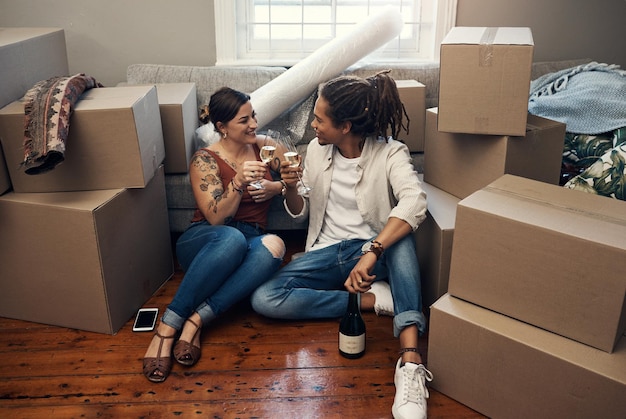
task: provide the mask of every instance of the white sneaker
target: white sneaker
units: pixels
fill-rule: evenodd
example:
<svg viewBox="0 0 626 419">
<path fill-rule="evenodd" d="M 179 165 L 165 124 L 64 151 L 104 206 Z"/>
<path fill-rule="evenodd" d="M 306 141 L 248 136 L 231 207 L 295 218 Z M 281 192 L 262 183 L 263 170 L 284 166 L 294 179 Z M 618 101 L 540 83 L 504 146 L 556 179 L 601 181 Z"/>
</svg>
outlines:
<svg viewBox="0 0 626 419">
<path fill-rule="evenodd" d="M 394 316 L 394 304 L 390 288 L 390 286 L 387 281 L 380 280 L 373 282 L 370 289 L 368 292 L 374 294 L 375 298 L 375 302 L 374 309 L 376 314 L 380 316 Z"/>
<path fill-rule="evenodd" d="M 426 381 L 432 381 L 433 377 L 432 373 L 425 368 L 423 364 L 417 364 L 408 362 L 401 366 L 401 357 L 397 363 L 395 373 L 394 382 L 396 387 L 396 391 L 394 401 L 392 408 L 392 412 L 394 419 L 416 419 L 427 418 L 427 404 L 426 399 L 430 396 L 426 385 Z"/>
</svg>

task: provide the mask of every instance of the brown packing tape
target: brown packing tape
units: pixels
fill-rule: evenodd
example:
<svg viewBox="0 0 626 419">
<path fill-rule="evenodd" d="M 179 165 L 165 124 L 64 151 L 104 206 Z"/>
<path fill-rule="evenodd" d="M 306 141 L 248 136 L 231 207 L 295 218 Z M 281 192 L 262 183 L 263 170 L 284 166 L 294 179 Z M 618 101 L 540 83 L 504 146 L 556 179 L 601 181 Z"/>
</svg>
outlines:
<svg viewBox="0 0 626 419">
<path fill-rule="evenodd" d="M 493 27 L 484 28 L 485 30 L 479 42 L 479 67 L 488 67 L 492 66 L 493 58 L 493 44 L 498 28 Z"/>
</svg>

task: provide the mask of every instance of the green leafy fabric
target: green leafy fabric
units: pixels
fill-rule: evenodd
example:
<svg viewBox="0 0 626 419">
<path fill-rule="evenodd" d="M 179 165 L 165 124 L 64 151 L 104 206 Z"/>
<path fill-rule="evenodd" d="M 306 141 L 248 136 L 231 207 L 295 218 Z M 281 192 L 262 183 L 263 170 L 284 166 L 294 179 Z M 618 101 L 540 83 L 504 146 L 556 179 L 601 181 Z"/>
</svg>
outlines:
<svg viewBox="0 0 626 419">
<path fill-rule="evenodd" d="M 626 128 L 621 128 L 614 131 L 611 143 L 612 147 L 607 150 L 588 167 L 584 171 L 567 182 L 564 186 L 570 189 L 574 189 L 622 200 L 626 200 Z M 588 140 L 583 148 L 586 151 L 592 150 L 596 152 L 606 146 L 603 142 L 600 144 L 595 140 Z"/>
<path fill-rule="evenodd" d="M 576 176 L 580 174 L 614 146 L 614 133 L 612 132 L 597 135 L 579 134 L 567 132 L 565 136 L 562 161 L 561 180 L 560 184 L 563 185 Z"/>
</svg>

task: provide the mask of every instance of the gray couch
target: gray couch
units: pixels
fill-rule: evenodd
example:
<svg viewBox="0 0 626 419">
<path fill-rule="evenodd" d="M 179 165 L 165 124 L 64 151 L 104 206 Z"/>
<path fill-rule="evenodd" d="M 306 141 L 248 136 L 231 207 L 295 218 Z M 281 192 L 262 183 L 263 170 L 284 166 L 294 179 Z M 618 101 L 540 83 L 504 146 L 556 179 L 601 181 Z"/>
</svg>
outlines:
<svg viewBox="0 0 626 419">
<path fill-rule="evenodd" d="M 133 64 L 128 67 L 126 84 L 151 84 L 192 82 L 196 84 L 198 107 L 207 104 L 211 94 L 220 87 L 227 86 L 249 93 L 285 72 L 287 68 L 254 66 L 246 67 L 212 67 L 140 64 Z M 439 63 L 414 63 L 412 64 L 373 65 L 348 68 L 344 73 L 362 76 L 369 76 L 380 70 L 391 69 L 393 77 L 397 80 L 416 80 L 426 86 L 426 108 L 438 106 L 439 80 Z M 166 184 L 170 229 L 174 233 L 182 233 L 188 224 L 195 207 L 194 199 L 190 188 L 188 174 L 166 174 Z M 307 142 L 314 138 L 314 133 L 310 126 L 316 93 L 312 91 L 310 96 L 294 106 L 259 130 L 271 128 L 287 133 L 296 140 L 300 147 L 305 147 Z M 268 222 L 268 229 L 273 231 L 282 230 L 305 229 L 304 225 L 296 223 L 284 212 L 281 199 L 277 197 L 272 204 Z M 590 62 L 589 58 L 573 60 L 533 63 L 531 79 L 534 79 L 544 74 Z M 418 172 L 422 171 L 423 153 L 414 153 L 414 159 Z"/>
</svg>

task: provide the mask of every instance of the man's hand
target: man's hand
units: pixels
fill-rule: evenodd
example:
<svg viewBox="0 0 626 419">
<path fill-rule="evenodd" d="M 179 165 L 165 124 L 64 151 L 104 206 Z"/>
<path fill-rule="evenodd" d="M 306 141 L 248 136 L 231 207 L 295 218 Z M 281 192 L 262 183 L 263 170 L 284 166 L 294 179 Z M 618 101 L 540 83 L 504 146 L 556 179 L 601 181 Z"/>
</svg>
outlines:
<svg viewBox="0 0 626 419">
<path fill-rule="evenodd" d="M 377 260 L 376 255 L 372 252 L 368 252 L 363 255 L 350 273 L 348 278 L 344 283 L 345 288 L 351 293 L 359 292 L 363 293 L 369 291 L 370 288 L 376 277 L 376 275 L 370 275 L 370 273 L 373 269 Z"/>
</svg>

